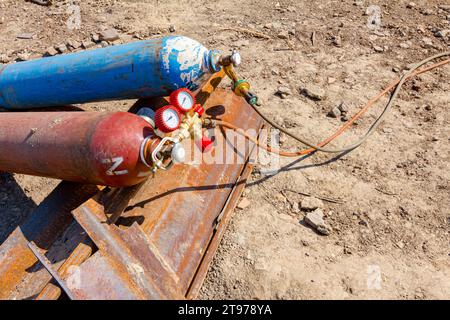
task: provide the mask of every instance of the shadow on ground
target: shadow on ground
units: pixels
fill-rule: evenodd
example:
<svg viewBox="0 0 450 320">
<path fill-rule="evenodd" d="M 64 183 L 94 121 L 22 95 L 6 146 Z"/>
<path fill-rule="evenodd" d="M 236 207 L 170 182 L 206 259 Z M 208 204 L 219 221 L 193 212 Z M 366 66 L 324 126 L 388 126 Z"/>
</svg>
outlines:
<svg viewBox="0 0 450 320">
<path fill-rule="evenodd" d="M 28 216 L 37 206 L 33 200 L 26 195 L 21 187 L 17 183 L 12 174 L 8 173 L 0 173 L 0 245 L 4 242 L 10 233 L 23 221 L 28 217 Z"/>
</svg>

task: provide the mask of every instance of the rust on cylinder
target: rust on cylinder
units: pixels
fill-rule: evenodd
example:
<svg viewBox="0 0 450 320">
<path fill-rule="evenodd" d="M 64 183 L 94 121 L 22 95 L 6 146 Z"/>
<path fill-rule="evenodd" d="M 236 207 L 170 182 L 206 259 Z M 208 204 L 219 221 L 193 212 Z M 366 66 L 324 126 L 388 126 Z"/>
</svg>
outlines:
<svg viewBox="0 0 450 320">
<path fill-rule="evenodd" d="M 156 143 L 159 139 L 148 122 L 136 115 L 125 112 L 30 112 L 28 113 L 3 113 L 0 119 L 0 170 L 10 172 L 49 177 L 77 182 L 114 186 L 127 186 L 134 185 L 146 179 L 152 171 L 141 158 L 141 145 L 147 141 L 151 141 Z"/>
</svg>

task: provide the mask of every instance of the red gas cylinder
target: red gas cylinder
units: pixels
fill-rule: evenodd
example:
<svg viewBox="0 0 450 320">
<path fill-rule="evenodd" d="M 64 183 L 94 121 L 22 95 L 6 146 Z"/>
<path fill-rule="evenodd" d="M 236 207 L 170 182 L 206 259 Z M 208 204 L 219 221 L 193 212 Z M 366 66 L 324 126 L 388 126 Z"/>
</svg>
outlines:
<svg viewBox="0 0 450 320">
<path fill-rule="evenodd" d="M 86 183 L 114 186 L 128 186 L 136 184 L 146 179 L 151 173 L 149 152 L 160 140 L 155 134 L 149 123 L 139 116 L 125 112 L 45 112 L 9 113 L 0 113 L 0 171 L 4 171 L 55 178 L 65 180 Z"/>
</svg>

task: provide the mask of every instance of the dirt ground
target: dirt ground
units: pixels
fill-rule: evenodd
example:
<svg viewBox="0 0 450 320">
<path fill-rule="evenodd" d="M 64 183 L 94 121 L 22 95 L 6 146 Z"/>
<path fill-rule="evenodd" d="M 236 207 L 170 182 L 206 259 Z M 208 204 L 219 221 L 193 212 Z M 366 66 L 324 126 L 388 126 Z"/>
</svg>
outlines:
<svg viewBox="0 0 450 320">
<path fill-rule="evenodd" d="M 269 177 L 260 165 L 256 165 L 243 196 L 250 205 L 236 211 L 221 244 L 200 295 L 201 299 L 450 299 L 450 66 L 445 66 L 410 81 L 379 129 L 363 146 L 345 155 L 316 154 L 295 160 L 283 159 L 281 172 Z M 327 116 L 329 111 L 343 102 L 351 116 L 408 65 L 450 48 L 450 4 L 449 0 L 373 1 L 266 1 L 176 1 L 114 0 L 54 1 L 53 6 L 47 7 L 20 0 L 0 0 L 0 63 L 41 57 L 53 46 L 73 44 L 67 51 L 83 50 L 81 43 L 88 47 L 107 45 L 92 43 L 92 34 L 115 27 L 121 38 L 117 43 L 170 34 L 182 34 L 198 40 L 209 47 L 227 51 L 235 47 L 242 53 L 243 63 L 239 70 L 250 82 L 263 103 L 262 110 L 286 128 L 317 142 L 342 125 L 341 119 Z M 57 184 L 56 180 L 2 173 L 0 177 L 0 243 Z M 304 223 L 305 212 L 301 203 L 309 200 L 302 193 L 325 199 L 321 203 L 325 221 L 333 230 L 328 236 L 320 235 Z M 371 124 L 387 99 L 385 98 L 332 146 L 343 146 L 357 139 Z M 93 104 L 83 107 L 92 110 L 127 110 L 132 101 Z M 301 94 L 305 88 L 317 92 L 320 100 L 313 100 Z M 298 145 L 282 136 L 282 147 L 293 150 Z M 282 97 L 276 93 L 279 89 L 284 92 Z"/>
</svg>

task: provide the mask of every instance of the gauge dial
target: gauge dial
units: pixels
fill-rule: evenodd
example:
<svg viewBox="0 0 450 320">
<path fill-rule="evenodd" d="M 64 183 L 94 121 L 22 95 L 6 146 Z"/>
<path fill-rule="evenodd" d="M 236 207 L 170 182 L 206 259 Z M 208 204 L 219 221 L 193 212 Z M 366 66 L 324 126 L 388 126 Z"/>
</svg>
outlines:
<svg viewBox="0 0 450 320">
<path fill-rule="evenodd" d="M 165 133 L 171 132 L 179 128 L 181 121 L 180 115 L 178 110 L 174 106 L 168 105 L 157 110 L 155 114 L 155 123 L 157 128 L 161 131 Z"/>
<path fill-rule="evenodd" d="M 184 113 L 190 111 L 194 106 L 196 102 L 195 98 L 192 92 L 184 87 L 173 92 L 170 96 L 170 102 L 173 106 L 177 107 L 180 111 Z"/>
</svg>

